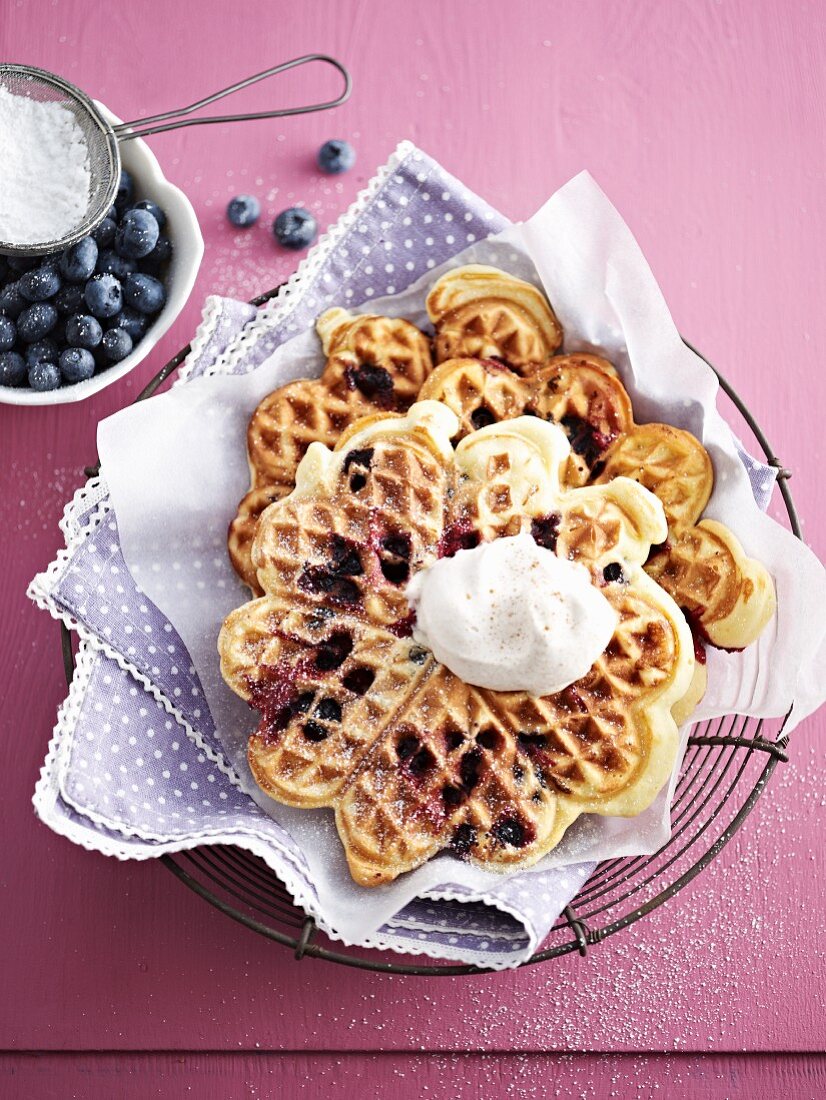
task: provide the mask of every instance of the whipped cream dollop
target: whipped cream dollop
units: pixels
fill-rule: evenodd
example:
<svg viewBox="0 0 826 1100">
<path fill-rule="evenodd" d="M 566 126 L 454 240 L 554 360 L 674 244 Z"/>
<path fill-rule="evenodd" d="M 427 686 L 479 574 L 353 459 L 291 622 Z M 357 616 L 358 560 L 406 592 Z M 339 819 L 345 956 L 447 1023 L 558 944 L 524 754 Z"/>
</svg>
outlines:
<svg viewBox="0 0 826 1100">
<path fill-rule="evenodd" d="M 416 616 L 415 640 L 432 651 L 435 657 L 466 683 L 499 691 L 526 691 L 538 697 L 555 693 L 584 676 L 607 646 L 617 625 L 617 614 L 600 590 L 593 585 L 586 566 L 558 558 L 554 552 L 539 546 L 529 534 L 496 539 L 441 560 L 412 577 L 405 594 Z"/>
</svg>

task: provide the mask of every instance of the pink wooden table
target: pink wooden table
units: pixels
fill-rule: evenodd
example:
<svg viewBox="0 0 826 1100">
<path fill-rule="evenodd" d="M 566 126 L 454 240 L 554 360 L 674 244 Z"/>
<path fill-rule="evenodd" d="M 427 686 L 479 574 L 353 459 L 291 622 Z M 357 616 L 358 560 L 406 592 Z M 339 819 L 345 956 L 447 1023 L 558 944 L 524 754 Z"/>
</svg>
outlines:
<svg viewBox="0 0 826 1100">
<path fill-rule="evenodd" d="M 495 2 L 457 0 L 150 3 L 6 0 L 0 21 L 1 56 L 61 71 L 127 118 L 170 107 L 282 59 L 315 50 L 337 54 L 354 70 L 355 95 L 334 115 L 174 133 L 151 141 L 169 176 L 190 194 L 208 246 L 194 296 L 174 328 L 133 376 L 85 404 L 45 411 L 0 407 L 3 567 L 0 571 L 3 799 L 0 803 L 0 975 L 0 1095 L 32 1097 L 357 1096 L 812 1097 L 826 1095 L 824 960 L 822 743 L 826 715 L 796 731 L 790 755 L 742 831 L 711 868 L 669 904 L 590 954 L 515 973 L 441 981 L 363 974 L 308 960 L 301 963 L 205 905 L 157 865 L 124 865 L 73 847 L 35 822 L 29 802 L 64 686 L 56 626 L 24 599 L 25 584 L 58 547 L 57 519 L 94 453 L 96 422 L 127 402 L 193 331 L 202 298 L 211 290 L 249 297 L 287 277 L 297 258 L 276 248 L 266 229 L 277 210 L 301 200 L 327 224 L 339 214 L 400 138 L 409 136 L 512 218 L 527 217 L 558 184 L 588 166 L 624 213 L 654 268 L 682 331 L 706 352 L 744 395 L 787 466 L 810 544 L 826 555 L 822 476 L 826 375 L 824 371 L 826 31 L 822 6 L 800 0 Z M 349 137 L 359 152 L 357 169 L 335 180 L 313 171 L 314 150 L 327 136 Z M 224 221 L 225 202 L 239 191 L 261 195 L 265 216 L 253 232 L 235 233 Z M 295 97 L 319 87 L 291 75 L 271 96 Z"/>
</svg>

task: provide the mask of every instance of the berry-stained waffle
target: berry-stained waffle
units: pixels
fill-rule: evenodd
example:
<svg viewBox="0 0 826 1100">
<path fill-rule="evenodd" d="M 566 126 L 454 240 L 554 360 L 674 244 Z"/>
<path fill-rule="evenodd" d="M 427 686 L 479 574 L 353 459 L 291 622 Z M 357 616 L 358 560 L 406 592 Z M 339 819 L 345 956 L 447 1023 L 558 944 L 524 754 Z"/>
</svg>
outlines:
<svg viewBox="0 0 826 1100">
<path fill-rule="evenodd" d="M 663 423 L 635 424 L 630 401 L 613 365 L 601 357 L 583 353 L 552 357 L 532 365 L 521 364 L 517 373 L 500 360 L 459 358 L 440 363 L 423 386 L 419 399 L 444 401 L 460 419 L 460 438 L 484 425 L 527 414 L 556 422 L 566 431 L 572 447 L 563 480 L 569 485 L 604 484 L 619 476 L 632 478 L 650 489 L 662 501 L 669 527 L 667 539 L 653 551 L 646 569 L 686 612 L 699 637 L 698 652 L 702 653 L 702 642 L 735 650 L 753 643 L 775 613 L 775 595 L 770 575 L 760 563 L 748 557 L 734 534 L 722 524 L 700 518 L 713 488 L 713 470 L 710 458 L 700 442 L 688 432 Z M 461 283 L 463 268 L 450 274 Z M 695 680 L 693 695 L 702 696 Z"/>
<path fill-rule="evenodd" d="M 672 769 L 679 737 L 670 709 L 688 690 L 695 664 L 691 633 L 675 601 L 642 569 L 652 546 L 664 542 L 668 531 L 662 506 L 653 494 L 628 477 L 584 488 L 561 485 L 570 447 L 559 427 L 526 416 L 475 430 L 454 446 L 459 420 L 444 404 L 423 400 L 403 415 L 377 414 L 345 431 L 332 450 L 318 442 L 309 447 L 297 471 L 294 490 L 262 513 L 251 556 L 264 595 L 229 615 L 219 639 L 222 672 L 229 686 L 261 714 L 247 753 L 254 777 L 266 792 L 288 805 L 332 807 L 353 878 L 364 886 L 385 883 L 447 849 L 484 866 L 503 869 L 533 863 L 557 844 L 567 827 L 582 813 L 634 815 L 650 804 Z M 617 615 L 610 642 L 585 676 L 557 693 L 540 698 L 523 691 L 495 691 L 464 683 L 412 637 L 413 621 L 404 591 L 411 577 L 462 550 L 513 534 L 530 535 L 542 550 L 581 565 Z"/>
<path fill-rule="evenodd" d="M 330 309 L 316 325 L 329 361 L 319 380 L 293 382 L 263 399 L 247 432 L 252 485 L 229 532 L 234 568 L 260 597 L 228 616 L 218 643 L 226 682 L 261 715 L 247 755 L 261 789 L 288 805 L 333 808 L 352 876 L 365 886 L 386 883 L 446 849 L 489 868 L 529 865 L 551 850 L 580 813 L 635 815 L 649 805 L 673 768 L 678 724 L 688 718 L 706 688 L 703 642 L 734 649 L 754 642 L 776 609 L 772 580 L 723 524 L 701 518 L 714 482 L 710 457 L 693 435 L 665 424 L 636 424 L 628 396 L 612 363 L 595 354 L 558 355 L 563 333 L 551 307 L 537 288 L 494 268 L 457 268 L 437 280 L 427 298 L 433 345 L 407 321 Z M 610 606 L 609 642 L 585 675 L 552 695 L 493 689 L 464 681 L 423 642 L 406 586 L 442 560 L 513 535 L 565 562 L 579 563 Z"/>
<path fill-rule="evenodd" d="M 566 481 L 572 485 L 585 484 L 591 477 L 592 469 L 614 441 L 627 434 L 634 426 L 631 403 L 612 365 L 600 356 L 581 354 L 550 357 L 546 364 L 523 368 L 521 376 L 497 360 L 464 358 L 444 361 L 435 369 L 422 388 L 420 399 L 444 401 L 459 417 L 461 437 L 488 424 L 527 414 L 558 423 L 569 437 L 572 449 L 567 462 Z"/>
<path fill-rule="evenodd" d="M 412 404 L 432 366 L 429 340 L 409 321 L 367 314 L 354 316 L 337 307 L 322 314 L 316 325 L 328 361 L 320 378 L 291 382 L 265 397 L 254 412 L 248 428 L 247 446 L 251 477 L 250 489 L 239 505 L 238 512 L 229 529 L 228 544 L 231 561 L 237 573 L 256 594 L 261 592 L 250 558 L 250 550 L 260 515 L 267 506 L 292 491 L 297 466 L 312 441 L 333 445 L 347 426 L 374 411 L 404 411 Z"/>
</svg>

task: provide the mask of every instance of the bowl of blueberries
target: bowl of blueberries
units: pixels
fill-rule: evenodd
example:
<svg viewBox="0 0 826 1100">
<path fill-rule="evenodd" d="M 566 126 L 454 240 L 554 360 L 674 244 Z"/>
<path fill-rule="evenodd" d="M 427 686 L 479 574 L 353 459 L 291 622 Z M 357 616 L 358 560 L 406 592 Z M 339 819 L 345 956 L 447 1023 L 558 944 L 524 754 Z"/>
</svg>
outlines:
<svg viewBox="0 0 826 1100">
<path fill-rule="evenodd" d="M 123 377 L 143 360 L 179 314 L 191 292 L 205 248 L 195 213 L 185 194 L 165 178 L 153 153 L 141 139 L 121 143 L 122 173 L 115 203 L 95 230 L 62 253 L 33 257 L 0 257 L 0 403 L 38 405 L 81 401 Z M 101 107 L 109 122 L 121 121 Z"/>
</svg>

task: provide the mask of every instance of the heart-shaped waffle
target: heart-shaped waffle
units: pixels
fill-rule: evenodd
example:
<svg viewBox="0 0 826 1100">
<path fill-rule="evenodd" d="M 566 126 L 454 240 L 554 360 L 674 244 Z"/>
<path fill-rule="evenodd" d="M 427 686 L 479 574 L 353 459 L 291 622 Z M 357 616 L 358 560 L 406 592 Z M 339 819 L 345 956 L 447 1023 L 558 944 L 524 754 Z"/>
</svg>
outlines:
<svg viewBox="0 0 826 1100">
<path fill-rule="evenodd" d="M 669 526 L 667 540 L 653 552 L 646 569 L 689 615 L 701 638 L 720 648 L 742 648 L 754 642 L 773 616 L 776 604 L 772 580 L 762 564 L 748 557 L 734 534 L 721 524 L 707 520 L 698 522 L 711 494 L 714 470 L 705 448 L 688 432 L 662 423 L 635 424 L 629 397 L 610 363 L 596 355 L 577 354 L 557 357 L 521 376 L 499 363 L 466 359 L 444 362 L 435 369 L 421 391 L 420 400 L 441 400 L 458 415 L 461 437 L 483 425 L 526 414 L 555 421 L 567 432 L 572 449 L 563 478 L 568 485 L 607 484 L 617 477 L 633 478 L 661 499 Z M 699 678 L 691 695 L 696 703 L 703 694 Z"/>
<path fill-rule="evenodd" d="M 482 428 L 452 447 L 459 425 L 448 407 L 431 401 L 415 404 L 405 416 L 377 415 L 347 431 L 332 450 L 313 443 L 299 466 L 294 492 L 262 513 L 252 557 L 266 594 L 228 616 L 219 640 L 222 673 L 230 687 L 262 714 L 247 751 L 251 769 L 262 790 L 292 806 L 332 806 L 353 878 L 366 886 L 384 883 L 446 849 L 490 868 L 532 864 L 557 844 L 567 827 L 582 813 L 634 815 L 649 805 L 673 767 L 678 737 L 670 707 L 686 693 L 694 663 L 691 634 L 677 605 L 642 569 L 651 545 L 664 541 L 667 526 L 661 505 L 650 492 L 625 477 L 601 486 L 565 489 L 558 478 L 570 450 L 561 430 L 531 417 Z M 525 692 L 498 692 L 465 684 L 412 637 L 413 623 L 404 592 L 409 577 L 465 546 L 525 531 L 550 553 L 582 563 L 616 612 L 617 626 L 607 647 L 586 675 L 559 693 L 539 699 Z"/>
<path fill-rule="evenodd" d="M 321 377 L 313 380 L 301 379 L 279 388 L 261 401 L 249 422 L 247 445 L 252 487 L 241 502 L 228 534 L 229 553 L 234 569 L 255 594 L 262 592 L 249 555 L 261 512 L 274 501 L 282 498 L 293 489 L 297 467 L 311 442 L 318 441 L 332 446 L 345 428 L 358 419 L 377 410 L 405 411 L 413 402 L 432 367 L 429 340 L 407 320 L 371 315 L 354 315 L 335 307 L 319 317 L 316 327 L 328 360 Z"/>
<path fill-rule="evenodd" d="M 437 362 L 464 357 L 500 360 L 519 373 L 546 360 L 561 346 L 563 336 L 562 329 L 549 303 L 537 288 L 498 269 L 481 265 L 467 265 L 448 272 L 434 284 L 427 298 L 427 312 L 435 328 L 434 351 Z"/>
<path fill-rule="evenodd" d="M 583 485 L 591 478 L 591 470 L 612 444 L 634 427 L 631 403 L 612 365 L 602 357 L 581 353 L 552 357 L 544 366 L 534 365 L 523 375 L 518 375 L 498 361 L 466 358 L 446 361 L 433 371 L 420 392 L 420 400 L 437 400 L 446 403 L 459 416 L 461 436 L 489 424 L 526 414 L 557 422 L 565 431 L 572 446 L 565 480 L 572 485 Z"/>
</svg>

